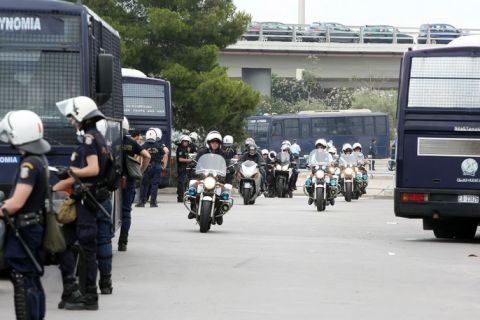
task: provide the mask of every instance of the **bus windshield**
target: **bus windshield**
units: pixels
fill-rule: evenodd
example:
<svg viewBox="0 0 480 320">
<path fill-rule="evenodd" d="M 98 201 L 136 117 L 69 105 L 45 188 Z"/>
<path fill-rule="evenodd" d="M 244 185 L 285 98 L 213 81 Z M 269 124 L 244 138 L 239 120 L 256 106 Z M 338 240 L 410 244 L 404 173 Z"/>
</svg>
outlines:
<svg viewBox="0 0 480 320">
<path fill-rule="evenodd" d="M 166 116 L 165 88 L 165 84 L 155 84 L 133 83 L 123 83 L 124 107 L 124 114 L 127 116 L 159 116 L 163 117 Z"/>
</svg>

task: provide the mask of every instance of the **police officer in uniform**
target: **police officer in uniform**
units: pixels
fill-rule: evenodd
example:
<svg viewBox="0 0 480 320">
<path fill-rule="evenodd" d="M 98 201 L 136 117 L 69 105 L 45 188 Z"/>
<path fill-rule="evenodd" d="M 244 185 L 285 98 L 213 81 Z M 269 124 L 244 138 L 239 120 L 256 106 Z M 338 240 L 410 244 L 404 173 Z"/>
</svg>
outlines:
<svg viewBox="0 0 480 320">
<path fill-rule="evenodd" d="M 193 160 L 189 156 L 189 146 L 191 142 L 191 138 L 186 135 L 182 135 L 180 139 L 180 144 L 176 150 L 177 172 L 178 177 L 177 186 L 177 202 L 183 202 L 184 195 L 185 191 L 185 187 L 187 183 L 188 178 L 187 171 L 187 167 Z"/>
<path fill-rule="evenodd" d="M 161 172 L 166 169 L 167 165 L 169 149 L 163 144 L 161 142 L 161 130 L 157 128 L 153 129 L 153 128 L 146 131 L 146 141 L 143 146 L 149 153 L 151 157 L 150 163 L 146 170 L 142 180 L 140 191 L 140 201 L 135 207 L 144 207 L 150 195 L 150 207 L 158 207 L 156 200 L 161 177 Z"/>
<path fill-rule="evenodd" d="M 72 223 L 64 225 L 64 234 L 68 249 L 61 255 L 60 266 L 63 282 L 63 291 L 59 308 L 64 308 L 68 310 L 98 310 L 98 296 L 96 284 L 97 274 L 97 257 L 99 262 L 98 266 L 101 270 L 101 277 L 100 281 L 102 293 L 111 293 L 111 254 L 112 250 L 111 241 L 113 234 L 110 220 L 79 187 L 82 185 L 87 187 L 107 212 L 111 212 L 110 194 L 100 185 L 104 178 L 108 161 L 108 150 L 104 137 L 96 127 L 96 122 L 105 118 L 93 100 L 87 97 L 81 96 L 59 102 L 57 106 L 61 113 L 69 119 L 69 123 L 79 131 L 85 133 L 81 137 L 80 144 L 72 154 L 70 167 L 59 175 L 60 181 L 53 187 L 53 191 L 63 190 L 72 187 L 74 191 L 72 195 L 76 200 L 77 219 Z M 86 267 L 86 293 L 81 293 L 75 278 L 75 257 L 71 247 L 77 240 L 84 252 Z"/>
<path fill-rule="evenodd" d="M 197 143 L 199 138 L 197 133 L 195 132 L 191 132 L 189 136 L 191 140 L 191 142 L 189 146 L 189 153 L 197 153 L 199 150 Z"/>
<path fill-rule="evenodd" d="M 124 170 L 122 174 L 122 222 L 118 244 L 118 251 L 127 251 L 128 236 L 131 224 L 131 214 L 132 206 L 135 196 L 135 180 L 131 177 L 126 169 L 126 160 L 127 156 L 134 157 L 138 156 L 142 159 L 141 164 L 141 172 L 144 173 L 151 159 L 150 153 L 147 151 L 128 135 L 129 125 L 128 120 L 125 116 L 122 123 L 123 137 L 123 166 Z"/>
<path fill-rule="evenodd" d="M 258 164 L 259 170 L 262 178 L 261 181 L 261 192 L 265 192 L 266 188 L 266 175 L 265 168 L 266 164 L 264 159 L 261 153 L 258 152 L 257 147 L 255 143 L 250 143 L 247 148 L 247 149 L 242 155 L 240 159 L 240 162 L 244 162 L 249 160 L 254 162 Z"/>
<path fill-rule="evenodd" d="M 231 165 L 231 160 L 235 155 L 236 153 L 234 148 L 233 147 L 234 140 L 232 136 L 231 135 L 228 135 L 224 136 L 223 141 L 222 148 L 225 154 L 227 168 Z M 231 184 L 233 180 L 235 170 L 231 167 L 227 170 L 227 173 L 225 181 L 226 183 Z"/>
<path fill-rule="evenodd" d="M 45 208 L 45 199 L 47 195 L 47 185 L 48 181 L 47 172 L 48 164 L 44 154 L 50 151 L 50 145 L 43 138 L 43 125 L 41 119 L 33 112 L 26 110 L 8 112 L 0 124 L 0 141 L 8 144 L 21 152 L 21 159 L 20 168 L 16 175 L 11 196 L 1 205 L 0 219 L 5 213 L 15 217 L 15 223 L 22 238 L 38 263 L 42 262 L 40 258 L 44 230 L 41 222 Z M 40 279 L 43 270 L 38 270 L 15 234 L 12 230 L 7 229 L 5 252 L 6 261 L 11 268 L 11 279 L 14 289 L 14 299 L 16 318 L 21 320 L 38 319 L 45 319 L 45 294 Z"/>
</svg>

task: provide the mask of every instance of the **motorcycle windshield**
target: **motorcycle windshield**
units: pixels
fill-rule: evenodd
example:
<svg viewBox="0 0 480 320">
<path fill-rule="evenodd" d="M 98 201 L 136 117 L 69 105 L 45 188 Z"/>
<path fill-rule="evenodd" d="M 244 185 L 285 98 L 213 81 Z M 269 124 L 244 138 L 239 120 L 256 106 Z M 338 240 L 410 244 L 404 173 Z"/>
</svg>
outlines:
<svg viewBox="0 0 480 320">
<path fill-rule="evenodd" d="M 351 154 L 343 154 L 341 158 L 341 163 L 345 165 L 355 165 L 357 161 L 357 159 L 355 155 Z"/>
<path fill-rule="evenodd" d="M 277 154 L 277 158 L 282 166 L 289 164 L 290 160 L 290 154 L 287 152 L 281 152 L 278 156 Z"/>
<path fill-rule="evenodd" d="M 245 176 L 251 176 L 256 173 L 257 169 L 257 163 L 253 161 L 250 160 L 244 161 L 241 166 L 241 171 L 244 175 Z"/>
<path fill-rule="evenodd" d="M 197 163 L 195 172 L 198 176 L 198 174 L 202 174 L 206 176 L 210 174 L 215 176 L 219 176 L 226 177 L 226 164 L 225 160 L 221 155 L 209 153 L 201 156 Z"/>
<path fill-rule="evenodd" d="M 324 150 L 313 150 L 309 155 L 308 160 L 308 164 L 312 166 L 313 165 L 326 165 L 330 162 L 330 158 L 328 153 Z"/>
</svg>

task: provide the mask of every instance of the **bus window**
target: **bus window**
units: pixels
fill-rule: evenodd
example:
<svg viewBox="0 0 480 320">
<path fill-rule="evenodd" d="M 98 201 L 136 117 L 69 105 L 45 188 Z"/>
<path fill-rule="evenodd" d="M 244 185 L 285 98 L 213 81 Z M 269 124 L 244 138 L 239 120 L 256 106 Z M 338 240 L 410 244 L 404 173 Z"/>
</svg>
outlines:
<svg viewBox="0 0 480 320">
<path fill-rule="evenodd" d="M 313 118 L 312 121 L 312 133 L 313 137 L 319 137 L 324 136 L 328 134 L 327 119 L 328 118 Z"/>
<path fill-rule="evenodd" d="M 302 119 L 301 128 L 301 134 L 303 138 L 309 138 L 311 137 L 310 130 L 309 120 L 307 118 L 308 122 L 303 122 L 303 120 Z"/>
<path fill-rule="evenodd" d="M 362 117 L 348 117 L 347 120 L 348 126 L 352 135 L 357 136 L 359 136 L 363 135 L 363 121 Z"/>
<path fill-rule="evenodd" d="M 364 134 L 368 136 L 374 135 L 374 118 L 372 117 L 364 117 Z"/>
<path fill-rule="evenodd" d="M 272 137 L 277 139 L 282 137 L 282 124 L 280 122 L 276 122 L 272 124 Z"/>
<path fill-rule="evenodd" d="M 249 121 L 247 125 L 247 130 L 248 134 L 250 137 L 254 137 L 256 133 L 256 120 L 252 120 L 254 121 Z"/>
<path fill-rule="evenodd" d="M 295 139 L 299 137 L 299 126 L 298 119 L 286 119 L 284 120 L 285 132 L 285 138 L 288 139 Z"/>
<path fill-rule="evenodd" d="M 336 134 L 339 135 L 349 135 L 351 134 L 349 128 L 349 127 L 347 124 L 347 119 L 344 117 L 337 117 L 339 118 L 335 118 L 335 122 Z"/>
<path fill-rule="evenodd" d="M 378 135 L 383 135 L 387 133 L 386 118 L 382 116 L 383 117 L 375 117 L 375 134 Z"/>
<path fill-rule="evenodd" d="M 264 148 L 268 147 L 268 128 L 269 124 L 266 122 L 257 122 L 255 137 L 256 144 L 260 147 Z"/>
</svg>

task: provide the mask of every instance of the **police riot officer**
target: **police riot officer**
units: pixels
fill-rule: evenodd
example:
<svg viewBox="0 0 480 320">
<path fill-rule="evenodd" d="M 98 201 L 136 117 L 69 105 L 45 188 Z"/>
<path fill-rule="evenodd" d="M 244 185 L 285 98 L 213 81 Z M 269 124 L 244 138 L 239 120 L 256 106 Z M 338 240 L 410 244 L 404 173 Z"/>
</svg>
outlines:
<svg viewBox="0 0 480 320">
<path fill-rule="evenodd" d="M 8 112 L 0 123 L 0 141 L 8 144 L 21 152 L 21 163 L 13 184 L 13 189 L 9 198 L 1 205 L 0 218 L 3 218 L 5 214 L 15 217 L 15 223 L 22 239 L 26 242 L 27 248 L 33 255 L 34 260 L 29 257 L 27 250 L 23 247 L 13 230 L 7 227 L 7 232 L 5 248 L 5 256 L 7 264 L 11 267 L 11 279 L 14 289 L 15 314 L 17 319 L 45 319 L 45 294 L 40 280 L 43 270 L 40 258 L 44 229 L 41 223 L 45 210 L 45 199 L 47 195 L 48 178 L 47 173 L 48 164 L 44 154 L 50 151 L 50 145 L 43 138 L 43 125 L 41 119 L 33 112 L 26 110 Z"/>
<path fill-rule="evenodd" d="M 189 153 L 189 146 L 192 141 L 190 137 L 186 135 L 182 135 L 180 138 L 180 144 L 177 148 L 176 152 L 177 170 L 178 181 L 177 182 L 177 202 L 183 202 L 183 199 L 185 191 L 185 187 L 188 181 L 187 166 L 192 163 L 193 159 L 190 158 Z"/>
<path fill-rule="evenodd" d="M 240 158 L 240 162 L 248 161 L 249 160 L 254 162 L 258 164 L 259 170 L 261 174 L 262 178 L 261 185 L 261 192 L 265 192 L 266 179 L 265 166 L 266 164 L 264 159 L 262 155 L 258 152 L 256 144 L 252 143 L 248 146 L 248 147 L 247 151 L 243 153 L 241 157 Z"/>
<path fill-rule="evenodd" d="M 152 128 L 146 131 L 146 141 L 143 145 L 143 148 L 149 152 L 151 159 L 149 166 L 148 166 L 142 179 L 140 191 L 140 202 L 135 206 L 140 207 L 144 207 L 147 200 L 150 196 L 150 207 L 158 207 L 157 202 L 157 195 L 161 177 L 161 172 L 166 169 L 167 165 L 169 149 L 163 144 L 161 143 L 162 133 L 160 129 L 156 128 Z"/>
<path fill-rule="evenodd" d="M 135 179 L 131 177 L 126 169 L 126 161 L 127 157 L 141 157 L 141 172 L 144 173 L 151 159 L 150 153 L 147 151 L 128 135 L 129 127 L 128 119 L 125 116 L 122 123 L 123 137 L 123 167 L 124 169 L 122 175 L 122 209 L 121 228 L 118 243 L 118 251 L 127 251 L 128 236 L 131 224 L 131 214 L 132 206 L 135 196 Z"/>
<path fill-rule="evenodd" d="M 97 130 L 96 122 L 106 117 L 98 110 L 96 103 L 85 95 L 58 102 L 57 106 L 61 113 L 68 118 L 70 124 L 84 134 L 80 135 L 80 144 L 72 154 L 69 168 L 59 174 L 60 181 L 53 187 L 53 191 L 59 191 L 73 188 L 72 197 L 77 200 L 76 205 L 77 217 L 75 221 L 63 227 L 67 248 L 60 258 L 60 266 L 63 282 L 63 289 L 61 301 L 57 307 L 69 310 L 98 310 L 98 296 L 96 283 L 98 266 L 101 272 L 100 287 L 103 293 L 111 293 L 112 246 L 111 241 L 113 231 L 111 219 L 105 213 L 111 213 L 112 207 L 108 190 L 102 184 L 104 180 L 109 158 L 108 148 L 103 135 Z M 75 277 L 76 259 L 71 247 L 77 240 L 83 250 L 86 267 L 86 293 L 81 293 Z M 103 211 L 88 195 L 84 189 L 88 189 L 90 194 L 94 195 L 96 202 L 103 206 Z"/>
<path fill-rule="evenodd" d="M 234 140 L 232 136 L 230 135 L 225 135 L 223 138 L 222 150 L 224 151 L 225 155 L 227 168 L 228 168 L 226 177 L 225 182 L 229 184 L 231 184 L 232 183 L 235 170 L 234 171 L 233 167 L 228 167 L 231 165 L 232 159 L 235 155 L 236 153 L 234 148 L 233 147 Z"/>
</svg>

